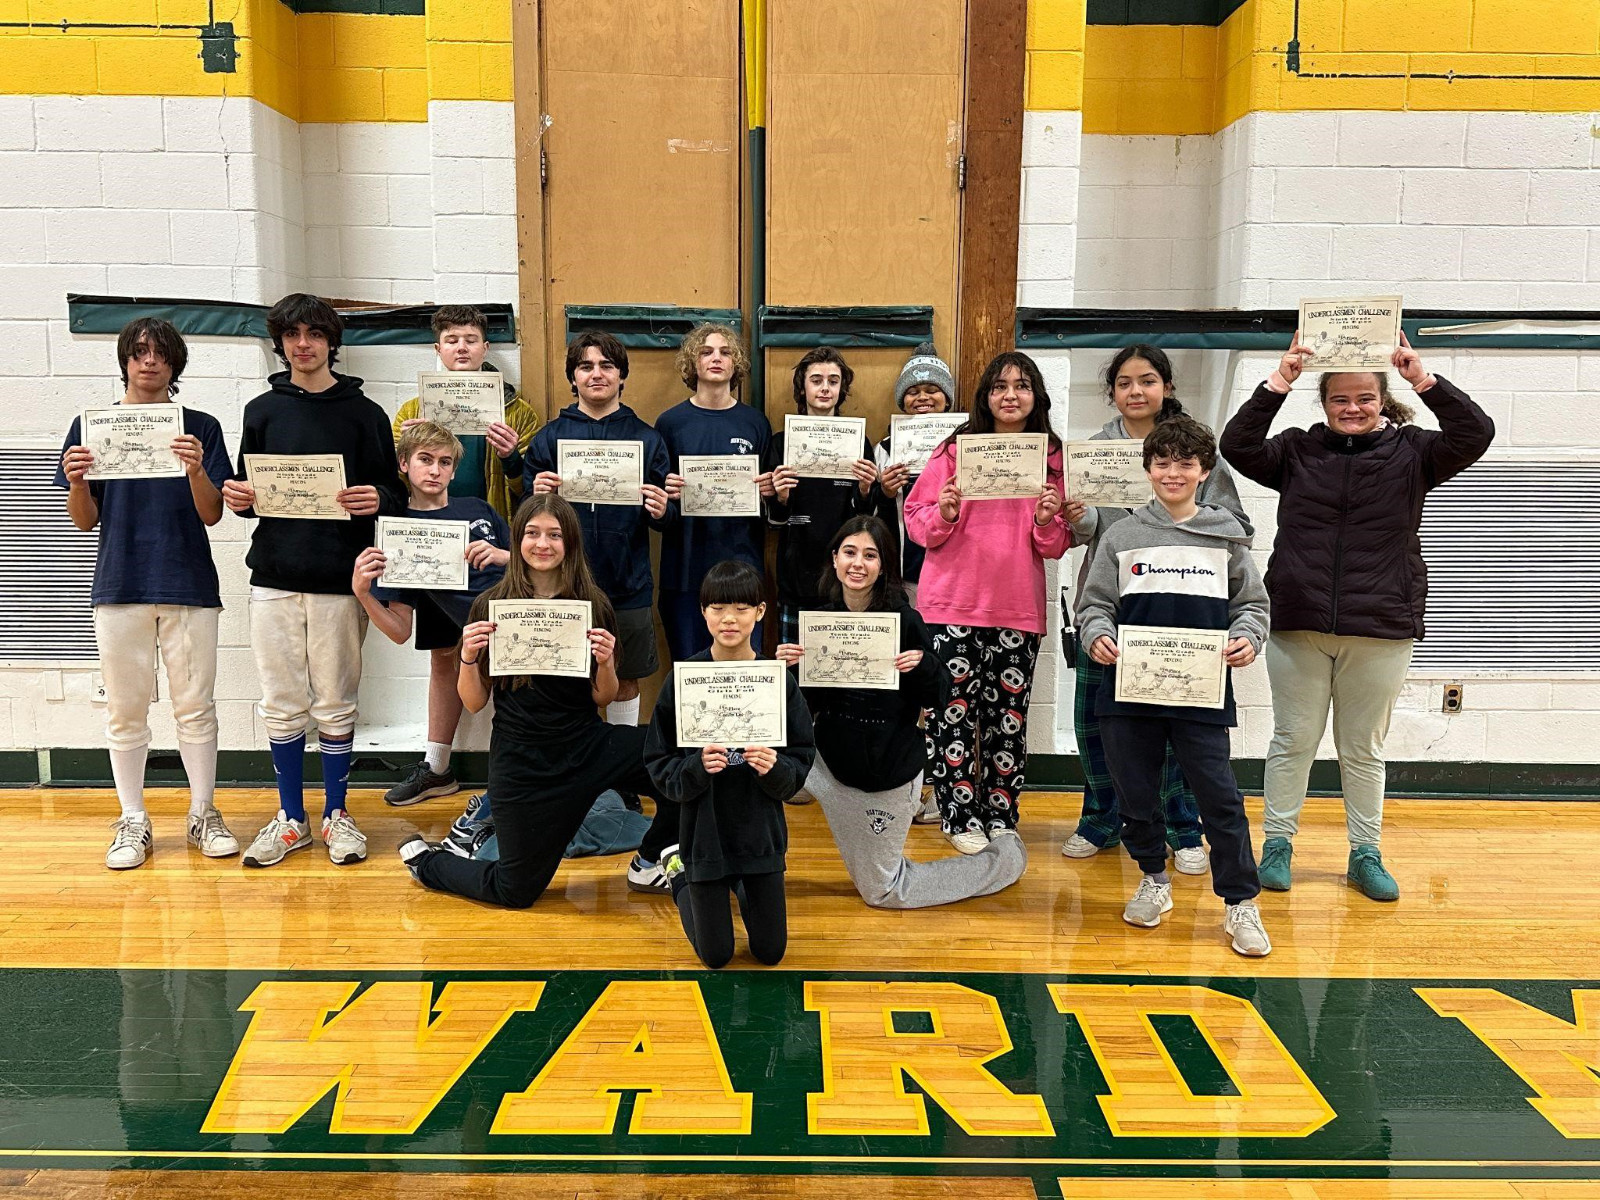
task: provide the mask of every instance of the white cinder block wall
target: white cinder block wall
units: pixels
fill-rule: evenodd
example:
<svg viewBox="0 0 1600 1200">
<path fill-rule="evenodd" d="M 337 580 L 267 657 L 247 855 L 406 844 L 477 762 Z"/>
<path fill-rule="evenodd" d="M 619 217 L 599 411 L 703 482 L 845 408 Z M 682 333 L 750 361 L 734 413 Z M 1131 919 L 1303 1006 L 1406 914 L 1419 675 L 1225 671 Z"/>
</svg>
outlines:
<svg viewBox="0 0 1600 1200">
<path fill-rule="evenodd" d="M 492 102 L 432 102 L 427 123 L 299 125 L 252 99 L 235 98 L 0 96 L 0 441 L 56 449 L 73 417 L 85 405 L 120 398 L 113 336 L 73 336 L 67 325 L 67 292 L 269 302 L 297 288 L 344 299 L 401 303 L 510 301 L 515 298 L 516 267 L 511 104 Z M 51 670 L 0 664 L 0 744 L 9 749 L 103 745 L 103 711 L 92 702 L 93 667 L 61 669 L 59 693 Z M 248 641 L 247 524 L 227 515 L 212 532 L 224 599 L 218 691 L 223 749 L 264 748 L 266 735 L 252 709 L 260 693 Z M 236 455 L 242 408 L 279 364 L 262 343 L 192 336 L 180 400 L 217 416 Z M 425 657 L 372 636 L 361 697 L 363 745 L 410 750 L 420 743 Z M 428 347 L 348 348 L 340 368 L 367 379 L 367 393 L 390 413 L 413 392 L 415 372 L 438 367 Z M 174 745 L 170 712 L 163 701 L 152 715 L 157 745 Z M 487 724 L 468 722 L 459 745 L 486 746 Z M 504 370 L 515 371 L 515 352 L 498 346 L 490 357 Z"/>
</svg>

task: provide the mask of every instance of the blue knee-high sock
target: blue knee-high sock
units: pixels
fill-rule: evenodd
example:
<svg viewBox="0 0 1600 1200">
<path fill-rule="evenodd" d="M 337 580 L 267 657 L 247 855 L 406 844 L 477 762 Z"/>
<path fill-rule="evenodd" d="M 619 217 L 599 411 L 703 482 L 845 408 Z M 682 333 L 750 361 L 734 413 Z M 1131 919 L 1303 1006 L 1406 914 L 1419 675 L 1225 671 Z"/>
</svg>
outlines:
<svg viewBox="0 0 1600 1200">
<path fill-rule="evenodd" d="M 304 804 L 303 759 L 306 742 L 306 736 L 302 733 L 289 739 L 270 739 L 270 749 L 280 800 L 280 808 L 287 817 L 303 822 L 307 819 Z"/>
<path fill-rule="evenodd" d="M 319 746 L 321 757 L 325 796 L 324 819 L 336 810 L 345 808 L 348 782 L 353 748 L 353 733 L 340 738 L 332 737 L 319 733 Z"/>
</svg>

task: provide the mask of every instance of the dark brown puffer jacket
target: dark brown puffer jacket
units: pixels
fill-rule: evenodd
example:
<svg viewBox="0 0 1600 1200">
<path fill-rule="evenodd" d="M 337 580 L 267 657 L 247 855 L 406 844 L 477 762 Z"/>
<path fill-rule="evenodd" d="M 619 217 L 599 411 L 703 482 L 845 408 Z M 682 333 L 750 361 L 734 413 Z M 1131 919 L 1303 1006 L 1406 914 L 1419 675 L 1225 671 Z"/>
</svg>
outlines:
<svg viewBox="0 0 1600 1200">
<path fill-rule="evenodd" d="M 1262 385 L 1229 422 L 1220 439 L 1220 451 L 1237 473 L 1279 492 L 1277 533 L 1265 580 L 1271 602 L 1272 631 L 1305 631 L 1396 640 L 1423 638 L 1428 575 L 1420 547 L 1419 530 L 1426 493 L 1481 458 L 1494 437 L 1494 424 L 1485 412 L 1444 378 L 1436 376 L 1436 384 L 1417 396 L 1438 418 L 1440 431 L 1393 425 L 1362 436 L 1339 435 L 1323 424 L 1266 435 L 1286 397 Z"/>
</svg>

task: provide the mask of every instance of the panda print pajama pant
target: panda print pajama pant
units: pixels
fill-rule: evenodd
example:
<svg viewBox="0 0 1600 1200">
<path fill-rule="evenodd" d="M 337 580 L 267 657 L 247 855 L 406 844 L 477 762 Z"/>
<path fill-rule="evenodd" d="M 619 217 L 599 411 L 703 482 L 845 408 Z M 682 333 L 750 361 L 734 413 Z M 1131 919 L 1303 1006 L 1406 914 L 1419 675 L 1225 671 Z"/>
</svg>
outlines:
<svg viewBox="0 0 1600 1200">
<path fill-rule="evenodd" d="M 1018 796 L 1023 784 L 1026 762 L 1026 715 L 1041 635 L 1006 628 L 929 624 L 935 650 L 950 672 L 952 682 L 950 700 L 928 727 L 931 778 L 945 833 L 978 832 L 1018 826 Z"/>
</svg>

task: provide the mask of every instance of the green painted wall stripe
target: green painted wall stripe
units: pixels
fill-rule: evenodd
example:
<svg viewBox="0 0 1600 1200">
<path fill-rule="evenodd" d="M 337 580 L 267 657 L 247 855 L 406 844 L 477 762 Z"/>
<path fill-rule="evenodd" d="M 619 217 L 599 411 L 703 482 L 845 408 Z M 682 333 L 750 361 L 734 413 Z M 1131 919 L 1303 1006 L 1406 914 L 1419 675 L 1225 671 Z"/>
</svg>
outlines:
<svg viewBox="0 0 1600 1200">
<path fill-rule="evenodd" d="M 114 334 L 135 317 L 156 317 L 167 319 L 185 335 L 267 339 L 267 306 L 224 301 L 68 294 L 69 329 L 78 334 Z M 434 338 L 430 323 L 440 304 L 339 309 L 345 324 L 344 345 L 432 345 Z M 508 303 L 487 303 L 476 305 L 488 321 L 488 342 L 511 343 L 516 341 L 513 311 Z"/>
<path fill-rule="evenodd" d="M 285 5 L 298 14 L 319 13 L 361 14 L 370 15 L 424 15 L 426 10 L 425 0 L 281 0 Z"/>
<path fill-rule="evenodd" d="M 1086 20 L 1089 25 L 1195 25 L 1218 26 L 1243 5 L 1244 0 L 1088 0 Z"/>
</svg>

